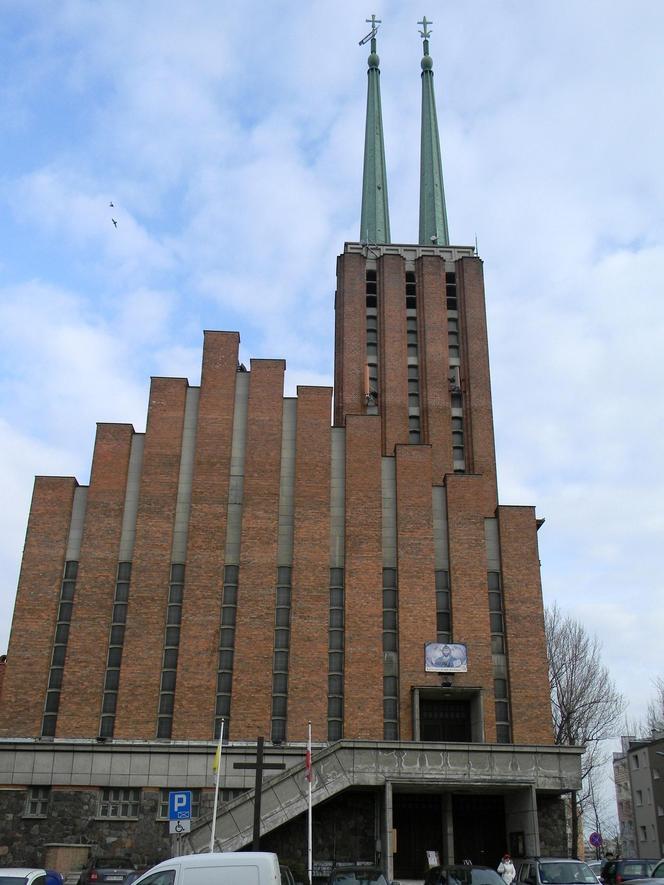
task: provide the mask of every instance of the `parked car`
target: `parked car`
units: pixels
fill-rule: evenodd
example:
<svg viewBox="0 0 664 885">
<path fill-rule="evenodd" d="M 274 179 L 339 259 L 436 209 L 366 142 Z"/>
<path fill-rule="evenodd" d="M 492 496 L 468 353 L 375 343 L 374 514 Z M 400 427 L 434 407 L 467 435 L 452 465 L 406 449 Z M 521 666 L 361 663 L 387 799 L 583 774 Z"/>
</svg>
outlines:
<svg viewBox="0 0 664 885">
<path fill-rule="evenodd" d="M 102 885 L 102 883 L 124 883 L 127 878 L 135 872 L 135 866 L 129 858 L 123 857 L 103 857 L 92 857 L 81 871 L 78 885 Z"/>
<path fill-rule="evenodd" d="M 630 880 L 630 885 L 664 885 L 664 860 L 663 860 L 656 864 L 649 876 L 642 879 L 634 879 Z"/>
<path fill-rule="evenodd" d="M 279 866 L 281 878 L 281 885 L 295 885 L 295 880 L 292 872 L 288 866 L 282 865 L 280 864 Z"/>
<path fill-rule="evenodd" d="M 281 878 L 277 855 L 273 853 L 263 852 L 214 852 L 175 857 L 153 866 L 136 881 L 138 885 L 185 885 L 209 885 L 216 882 L 229 883 L 242 883 L 242 885 L 280 885 Z"/>
<path fill-rule="evenodd" d="M 388 885 L 387 881 L 382 870 L 380 868 L 368 866 L 352 866 L 340 866 L 333 868 L 328 879 L 328 885 Z"/>
<path fill-rule="evenodd" d="M 543 857 L 518 858 L 514 860 L 516 871 L 515 885 L 522 883 L 526 885 L 597 885 L 597 877 L 585 862 L 569 858 Z"/>
<path fill-rule="evenodd" d="M 493 868 L 479 865 L 462 864 L 464 865 L 447 865 L 435 866 L 428 870 L 423 885 L 503 885 L 503 880 Z"/>
<path fill-rule="evenodd" d="M 47 871 L 42 868 L 0 868 L 0 885 L 46 885 L 47 879 Z"/>
<path fill-rule="evenodd" d="M 600 879 L 601 870 L 605 862 L 600 860 L 596 861 L 586 862 L 599 881 Z"/>
<path fill-rule="evenodd" d="M 619 858 L 611 862 L 614 868 L 612 877 L 617 885 L 623 882 L 639 879 L 650 879 L 652 873 L 655 867 L 658 866 L 658 859 L 628 858 Z"/>
</svg>

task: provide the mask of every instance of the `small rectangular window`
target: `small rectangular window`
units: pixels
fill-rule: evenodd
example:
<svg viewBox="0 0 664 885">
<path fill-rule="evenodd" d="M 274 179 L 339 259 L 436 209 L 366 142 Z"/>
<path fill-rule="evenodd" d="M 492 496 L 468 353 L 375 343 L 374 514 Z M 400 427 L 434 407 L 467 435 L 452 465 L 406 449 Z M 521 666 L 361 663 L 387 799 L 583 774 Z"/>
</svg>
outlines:
<svg viewBox="0 0 664 885">
<path fill-rule="evenodd" d="M 103 788 L 101 792 L 98 810 L 98 817 L 105 818 L 122 818 L 129 819 L 138 817 L 140 798 L 140 789 L 116 788 Z"/>
<path fill-rule="evenodd" d="M 48 814 L 48 810 L 50 795 L 50 787 L 44 786 L 33 786 L 28 789 L 27 794 L 24 816 L 31 817 L 46 817 Z"/>
</svg>

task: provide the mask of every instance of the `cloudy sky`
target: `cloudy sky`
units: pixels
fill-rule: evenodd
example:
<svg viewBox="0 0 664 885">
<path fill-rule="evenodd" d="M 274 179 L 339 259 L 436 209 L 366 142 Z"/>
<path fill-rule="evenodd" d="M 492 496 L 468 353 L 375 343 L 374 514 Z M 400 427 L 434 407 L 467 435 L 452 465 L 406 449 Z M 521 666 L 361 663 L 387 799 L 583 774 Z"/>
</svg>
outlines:
<svg viewBox="0 0 664 885">
<path fill-rule="evenodd" d="M 544 594 L 599 635 L 613 679 L 630 700 L 629 716 L 642 716 L 654 676 L 664 674 L 664 572 L 658 552 L 664 541 L 663 477 L 664 207 L 664 4 L 655 0 L 530 0 L 480 0 L 444 3 L 378 2 L 364 8 L 350 0 L 309 2 L 125 0 L 0 0 L 0 491 L 0 652 L 5 652 L 34 473 L 70 474 L 87 483 L 96 421 L 127 421 L 143 431 L 150 375 L 186 376 L 198 384 L 203 328 L 240 330 L 242 357 L 286 357 L 288 393 L 299 383 L 332 384 L 335 257 L 359 232 L 367 48 L 357 46 L 372 12 L 384 21 L 378 40 L 393 242 L 413 243 L 417 238 L 421 43 L 417 23 L 424 13 L 435 21 L 431 40 L 452 243 L 467 246 L 477 241 L 485 265 L 501 503 L 534 504 L 547 522 L 540 534 Z"/>
</svg>

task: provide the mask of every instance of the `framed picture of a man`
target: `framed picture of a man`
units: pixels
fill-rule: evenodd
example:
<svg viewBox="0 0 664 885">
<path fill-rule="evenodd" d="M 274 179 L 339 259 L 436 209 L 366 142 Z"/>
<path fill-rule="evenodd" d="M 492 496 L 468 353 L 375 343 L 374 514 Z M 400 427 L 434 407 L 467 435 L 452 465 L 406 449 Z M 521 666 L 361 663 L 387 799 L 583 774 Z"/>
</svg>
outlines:
<svg viewBox="0 0 664 885">
<path fill-rule="evenodd" d="M 425 646 L 425 672 L 467 672 L 467 646 L 463 644 L 428 642 Z"/>
</svg>

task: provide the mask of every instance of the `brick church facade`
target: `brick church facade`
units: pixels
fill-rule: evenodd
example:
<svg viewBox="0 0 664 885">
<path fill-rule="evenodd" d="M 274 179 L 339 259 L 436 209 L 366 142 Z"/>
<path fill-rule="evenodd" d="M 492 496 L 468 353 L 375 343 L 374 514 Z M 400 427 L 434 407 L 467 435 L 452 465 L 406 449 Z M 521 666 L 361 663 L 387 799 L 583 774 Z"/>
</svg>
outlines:
<svg viewBox="0 0 664 885">
<path fill-rule="evenodd" d="M 0 704 L 0 863 L 43 863 L 45 842 L 87 845 L 150 863 L 171 851 L 163 802 L 171 789 L 192 789 L 196 808 L 188 848 L 198 851 L 209 836 L 213 752 L 223 719 L 225 736 L 218 848 L 240 848 L 250 843 L 250 816 L 256 736 L 266 738 L 266 760 L 281 768 L 264 782 L 263 844 L 296 859 L 304 850 L 302 767 L 308 721 L 314 733 L 315 860 L 321 872 L 340 859 L 378 862 L 392 875 L 419 875 L 427 848 L 444 858 L 495 864 L 507 846 L 515 853 L 564 852 L 563 795 L 580 785 L 579 750 L 553 746 L 535 512 L 532 506 L 504 506 L 498 501 L 482 262 L 472 247 L 455 247 L 448 242 L 426 19 L 424 23 L 422 193 L 419 243 L 390 243 L 374 30 L 370 60 L 361 238 L 345 245 L 337 264 L 334 387 L 299 387 L 295 399 L 283 396 L 285 361 L 252 358 L 248 372 L 238 361 L 239 333 L 205 331 L 200 387 L 180 378 L 152 378 L 145 434 L 126 424 L 98 424 L 89 487 L 70 477 L 36 477 Z M 424 668 L 426 643 L 466 647 L 467 670 L 431 672 Z"/>
</svg>

